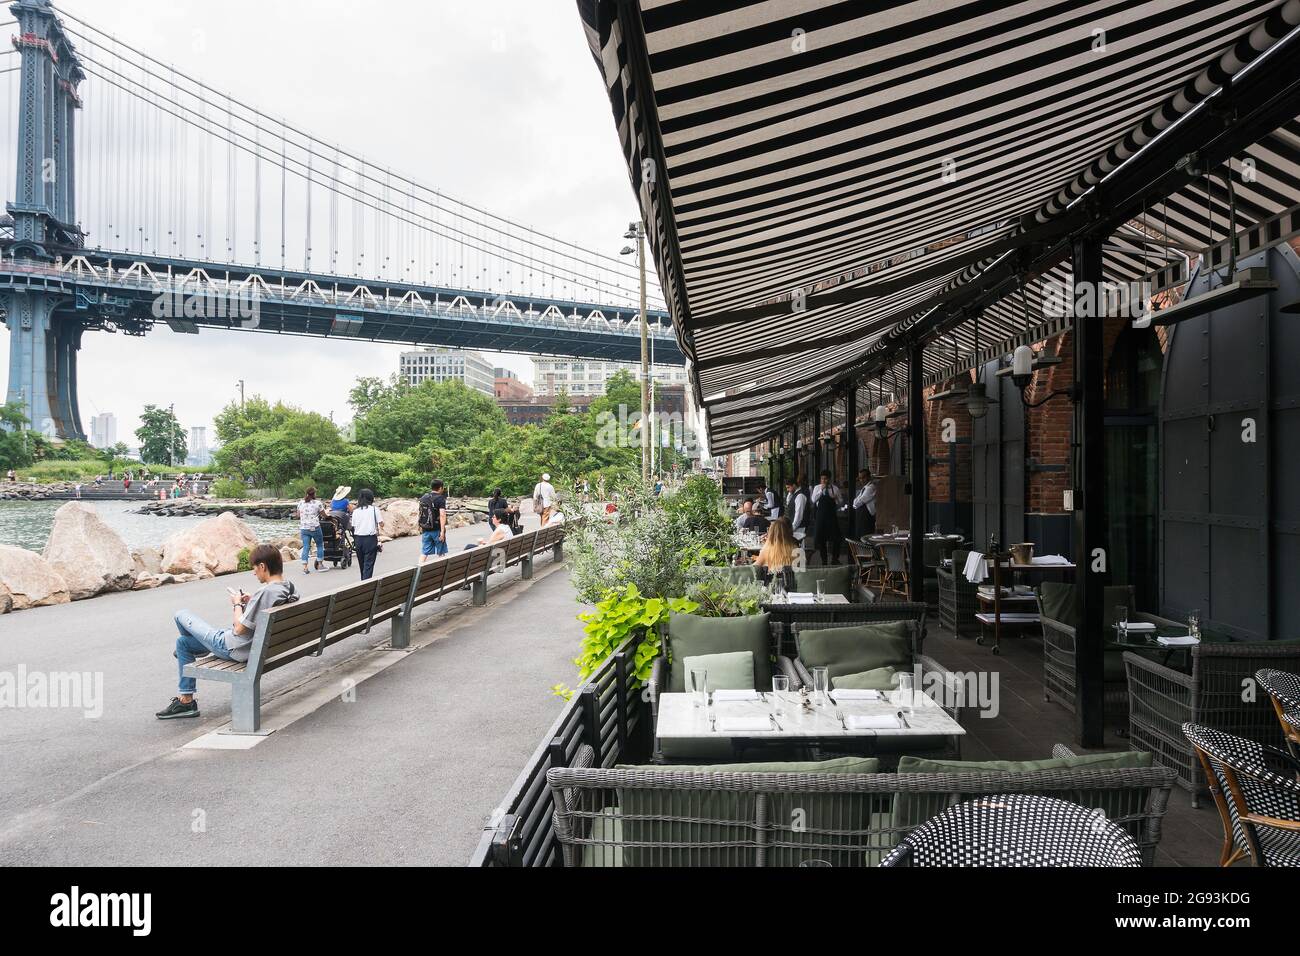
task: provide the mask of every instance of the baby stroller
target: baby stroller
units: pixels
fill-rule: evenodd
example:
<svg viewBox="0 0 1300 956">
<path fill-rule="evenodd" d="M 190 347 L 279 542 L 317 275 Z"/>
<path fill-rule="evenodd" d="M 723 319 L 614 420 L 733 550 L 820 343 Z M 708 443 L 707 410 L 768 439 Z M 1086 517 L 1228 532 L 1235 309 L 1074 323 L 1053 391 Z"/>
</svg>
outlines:
<svg viewBox="0 0 1300 956">
<path fill-rule="evenodd" d="M 346 569 L 351 566 L 355 549 L 350 530 L 349 523 L 343 515 L 322 514 L 320 520 L 324 544 L 324 560 L 329 561 L 336 568 L 341 566 Z"/>
</svg>

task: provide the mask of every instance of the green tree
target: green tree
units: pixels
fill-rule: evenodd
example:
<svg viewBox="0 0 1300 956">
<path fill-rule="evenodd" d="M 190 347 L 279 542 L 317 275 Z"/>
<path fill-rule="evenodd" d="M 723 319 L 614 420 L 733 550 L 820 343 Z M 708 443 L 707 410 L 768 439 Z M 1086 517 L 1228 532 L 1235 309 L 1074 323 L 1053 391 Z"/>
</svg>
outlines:
<svg viewBox="0 0 1300 956">
<path fill-rule="evenodd" d="M 413 493 L 416 489 L 409 486 L 409 480 L 398 477 L 412 470 L 412 460 L 408 454 L 384 452 L 358 446 L 349 446 L 337 453 L 324 455 L 310 473 L 321 489 L 342 485 L 351 486 L 355 492 L 367 487 L 380 496 L 395 496 Z M 422 490 L 427 489 L 428 479 L 421 482 Z"/>
<path fill-rule="evenodd" d="M 240 436 L 222 445 L 213 458 L 220 472 L 253 481 L 258 487 L 283 490 L 312 475 L 322 457 L 340 453 L 346 446 L 334 424 L 326 417 L 279 403 L 273 407 L 263 401 L 255 410 L 253 401 L 244 408 L 245 415 L 253 409 L 252 417 L 246 417 L 242 426 L 234 416 L 227 416 L 225 426 Z M 246 431 L 247 422 L 260 420 L 266 427 Z M 231 411 L 229 406 L 222 414 Z"/>
<path fill-rule="evenodd" d="M 395 373 L 387 381 L 378 377 L 359 377 L 349 394 L 349 403 L 358 417 L 367 414 L 381 401 L 393 395 L 409 390 L 409 385 Z"/>
<path fill-rule="evenodd" d="M 30 467 L 34 460 L 33 445 L 29 432 L 25 431 L 25 426 L 29 423 L 22 405 L 16 402 L 10 402 L 0 406 L 0 470 Z"/>
<path fill-rule="evenodd" d="M 142 426 L 134 433 L 141 443 L 141 458 L 144 463 L 169 466 L 183 464 L 187 455 L 187 446 L 185 433 L 172 411 L 152 405 L 146 405 L 141 415 Z"/>
<path fill-rule="evenodd" d="M 389 452 L 406 452 L 425 441 L 445 449 L 469 444 L 482 432 L 502 428 L 507 424 L 504 414 L 493 398 L 458 381 L 426 382 L 414 387 L 397 385 L 383 390 L 364 414 L 359 414 L 355 422 L 355 436 L 358 444 Z"/>
</svg>

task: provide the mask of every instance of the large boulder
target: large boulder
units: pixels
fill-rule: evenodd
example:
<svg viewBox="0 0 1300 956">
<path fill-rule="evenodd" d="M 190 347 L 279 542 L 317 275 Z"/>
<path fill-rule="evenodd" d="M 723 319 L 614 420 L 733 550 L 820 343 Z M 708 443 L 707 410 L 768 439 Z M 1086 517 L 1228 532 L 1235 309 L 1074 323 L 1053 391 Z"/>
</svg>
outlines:
<svg viewBox="0 0 1300 956">
<path fill-rule="evenodd" d="M 160 569 L 162 573 L 177 576 L 178 581 L 184 576 L 207 576 L 231 573 L 238 569 L 239 554 L 242 550 L 255 548 L 259 543 L 257 537 L 246 523 L 230 511 L 217 517 L 206 519 L 172 536 L 164 543 Z"/>
<path fill-rule="evenodd" d="M 138 577 L 144 575 L 156 575 L 160 572 L 161 564 L 161 549 L 154 547 L 146 547 L 133 551 L 132 555 Z"/>
<path fill-rule="evenodd" d="M 12 546 L 0 545 L 0 591 L 10 594 L 13 610 L 23 610 L 36 607 L 70 603 L 70 597 L 67 585 L 62 576 L 52 568 L 44 558 L 33 552 Z"/>
<path fill-rule="evenodd" d="M 419 508 L 418 501 L 411 499 L 391 499 L 379 504 L 383 519 L 384 534 L 392 538 L 406 537 L 419 534 L 418 514 Z"/>
<path fill-rule="evenodd" d="M 14 602 L 12 596 L 4 584 L 0 582 L 0 615 L 6 614 L 12 611 Z"/>
<path fill-rule="evenodd" d="M 130 590 L 137 576 L 136 566 L 131 552 L 122 538 L 101 519 L 93 508 L 80 502 L 72 501 L 58 508 L 43 555 L 50 567 L 62 577 L 72 600 L 83 600 L 106 592 Z"/>
</svg>

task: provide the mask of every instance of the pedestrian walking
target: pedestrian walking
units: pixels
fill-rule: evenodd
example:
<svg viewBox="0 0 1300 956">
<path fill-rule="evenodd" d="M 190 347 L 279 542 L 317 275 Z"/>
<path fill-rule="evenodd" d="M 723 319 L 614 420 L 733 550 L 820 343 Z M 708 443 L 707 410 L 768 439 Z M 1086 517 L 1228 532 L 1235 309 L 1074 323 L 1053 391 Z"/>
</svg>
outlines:
<svg viewBox="0 0 1300 956">
<path fill-rule="evenodd" d="M 323 504 L 318 500 L 315 486 L 306 489 L 303 500 L 298 503 L 297 508 L 302 546 L 303 573 L 311 573 L 310 546 L 314 540 L 316 546 L 315 570 L 324 572 L 324 539 L 320 521 Z"/>
<path fill-rule="evenodd" d="M 447 502 L 444 482 L 436 479 L 431 482 L 431 490 L 419 499 L 418 518 L 421 534 L 421 564 L 432 558 L 446 555 L 448 551 L 446 536 Z"/>
<path fill-rule="evenodd" d="M 379 540 L 383 525 L 382 514 L 374 503 L 374 492 L 368 489 L 363 489 L 358 493 L 356 506 L 351 515 L 353 538 L 358 558 L 361 580 L 368 580 L 373 576 L 376 559 L 381 547 Z"/>
<path fill-rule="evenodd" d="M 548 523 L 555 500 L 556 493 L 548 473 L 544 473 L 541 477 L 541 481 L 535 486 L 533 493 L 534 510 L 540 514 L 540 522 L 543 527 Z"/>
</svg>

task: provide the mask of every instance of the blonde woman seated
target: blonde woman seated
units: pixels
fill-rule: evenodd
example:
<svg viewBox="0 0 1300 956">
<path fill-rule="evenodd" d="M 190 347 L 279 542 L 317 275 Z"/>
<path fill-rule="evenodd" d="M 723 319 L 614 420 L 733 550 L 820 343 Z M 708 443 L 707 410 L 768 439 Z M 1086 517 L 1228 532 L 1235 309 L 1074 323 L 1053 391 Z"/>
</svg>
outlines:
<svg viewBox="0 0 1300 956">
<path fill-rule="evenodd" d="M 786 518 L 779 518 L 771 522 L 762 548 L 754 560 L 761 580 L 765 583 L 770 583 L 775 575 L 782 575 L 786 590 L 794 590 L 793 571 L 806 569 L 805 552 L 793 536 L 790 523 Z"/>
</svg>

